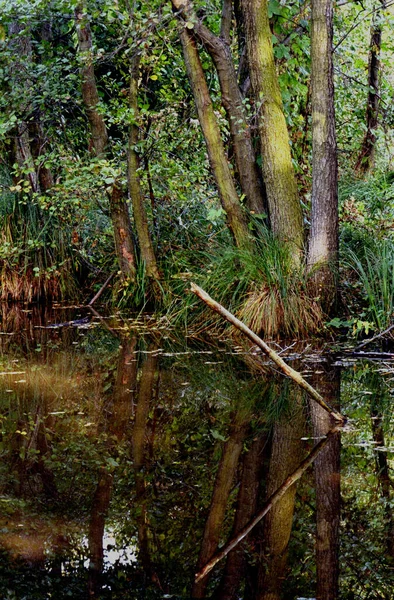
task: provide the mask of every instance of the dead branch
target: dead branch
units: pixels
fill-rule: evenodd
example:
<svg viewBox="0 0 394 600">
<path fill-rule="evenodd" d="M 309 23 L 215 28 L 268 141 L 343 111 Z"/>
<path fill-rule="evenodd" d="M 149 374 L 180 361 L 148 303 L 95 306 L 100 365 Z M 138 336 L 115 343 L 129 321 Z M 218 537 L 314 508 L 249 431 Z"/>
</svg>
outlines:
<svg viewBox="0 0 394 600">
<path fill-rule="evenodd" d="M 392 324 L 392 325 L 382 332 L 366 340 L 353 349 L 355 353 L 365 346 L 378 339 L 382 337 L 393 329 L 394 329 L 394 324 Z"/>
<path fill-rule="evenodd" d="M 346 418 L 332 408 L 323 398 L 301 375 L 301 374 L 293 369 L 272 349 L 258 336 L 243 323 L 221 305 L 212 299 L 202 288 L 191 282 L 191 291 L 197 295 L 208 307 L 219 314 L 243 333 L 253 342 L 262 349 L 265 354 L 281 369 L 283 373 L 292 379 L 302 388 L 323 408 L 337 421 L 341 423 L 345 422 Z"/>
</svg>

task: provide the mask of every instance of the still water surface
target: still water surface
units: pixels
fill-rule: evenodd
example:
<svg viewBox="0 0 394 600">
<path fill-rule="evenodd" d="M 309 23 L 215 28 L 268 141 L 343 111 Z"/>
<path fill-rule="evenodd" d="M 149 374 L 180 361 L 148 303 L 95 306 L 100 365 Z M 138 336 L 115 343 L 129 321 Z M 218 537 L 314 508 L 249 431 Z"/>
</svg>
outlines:
<svg viewBox="0 0 394 600">
<path fill-rule="evenodd" d="M 394 371 L 389 363 L 339 360 L 308 351 L 293 363 L 331 404 L 349 417 L 349 426 L 332 437 L 296 485 L 292 486 L 244 540 L 197 585 L 193 575 L 238 531 L 244 527 L 333 425 L 323 410 L 313 404 L 292 383 L 275 372 L 247 347 L 215 346 L 178 337 L 165 324 L 146 317 L 132 318 L 123 316 L 102 318 L 80 310 L 63 308 L 22 310 L 17 307 L 3 307 L 0 340 L 0 599 L 87 599 L 214 598 L 218 600 L 367 599 L 394 598 L 393 420 L 391 406 L 394 389 Z M 286 353 L 294 360 L 294 347 Z M 79 320 L 66 326 L 55 325 Z"/>
</svg>

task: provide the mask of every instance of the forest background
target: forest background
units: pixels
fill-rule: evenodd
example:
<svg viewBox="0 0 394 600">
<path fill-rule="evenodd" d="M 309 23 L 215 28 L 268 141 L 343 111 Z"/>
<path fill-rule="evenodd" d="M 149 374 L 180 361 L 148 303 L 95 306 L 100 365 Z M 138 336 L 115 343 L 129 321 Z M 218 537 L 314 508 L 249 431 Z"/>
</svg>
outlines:
<svg viewBox="0 0 394 600">
<path fill-rule="evenodd" d="M 357 334 L 386 328 L 391 322 L 394 293 L 393 198 L 393 39 L 394 3 L 315 0 L 308 2 L 251 1 L 198 2 L 48 1 L 1 1 L 0 35 L 1 135 L 0 259 L 1 299 L 10 301 L 65 300 L 84 302 L 112 275 L 106 299 L 120 306 L 161 310 L 177 321 L 192 316 L 197 330 L 208 326 L 207 316 L 185 299 L 185 290 L 192 277 L 254 329 L 268 336 L 300 336 L 321 331 L 325 323 Z"/>
</svg>

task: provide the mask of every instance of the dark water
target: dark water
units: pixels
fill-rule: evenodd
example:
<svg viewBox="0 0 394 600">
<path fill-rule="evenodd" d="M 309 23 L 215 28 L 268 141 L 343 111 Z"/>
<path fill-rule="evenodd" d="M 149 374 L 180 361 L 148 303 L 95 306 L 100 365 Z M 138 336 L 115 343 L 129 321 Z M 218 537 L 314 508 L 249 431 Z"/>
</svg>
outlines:
<svg viewBox="0 0 394 600">
<path fill-rule="evenodd" d="M 305 398 L 304 394 L 245 348 L 219 348 L 177 337 L 164 321 L 156 323 L 152 318 L 104 318 L 73 308 L 22 310 L 16 307 L 1 308 L 0 364 L 0 599 L 93 598 L 112 599 L 201 598 L 259 600 L 314 598 L 329 600 L 394 598 L 393 432 L 392 403 L 394 372 L 390 364 L 329 360 L 309 351 L 295 364 L 331 404 L 348 416 L 351 424 L 342 432 L 333 434 L 301 479 L 284 494 L 242 543 L 226 556 L 200 584 L 194 584 L 194 574 L 238 531 L 248 523 L 333 425 L 325 412 Z M 79 322 L 62 327 L 47 327 L 74 320 Z"/>
</svg>

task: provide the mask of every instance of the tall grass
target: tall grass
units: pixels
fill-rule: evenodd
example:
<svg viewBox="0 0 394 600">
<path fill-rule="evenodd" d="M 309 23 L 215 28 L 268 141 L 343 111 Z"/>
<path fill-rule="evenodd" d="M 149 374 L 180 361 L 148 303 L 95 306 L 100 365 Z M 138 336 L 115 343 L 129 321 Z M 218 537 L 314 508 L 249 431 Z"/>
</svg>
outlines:
<svg viewBox="0 0 394 600">
<path fill-rule="evenodd" d="M 352 250 L 348 250 L 348 259 L 346 265 L 355 272 L 361 284 L 361 292 L 366 305 L 367 317 L 381 330 L 388 327 L 393 317 L 394 289 L 394 242 L 390 239 L 377 241 L 370 247 L 365 247 L 357 253 Z"/>
<path fill-rule="evenodd" d="M 72 274 L 73 266 L 73 256 L 70 250 L 70 237 L 68 229 L 57 222 L 57 217 L 41 210 L 39 206 L 33 199 L 29 198 L 22 201 L 18 194 L 4 193 L 0 196 L 0 301 L 21 301 L 30 302 L 41 298 L 52 299 L 60 299 L 71 295 L 75 295 L 76 291 Z"/>
</svg>

